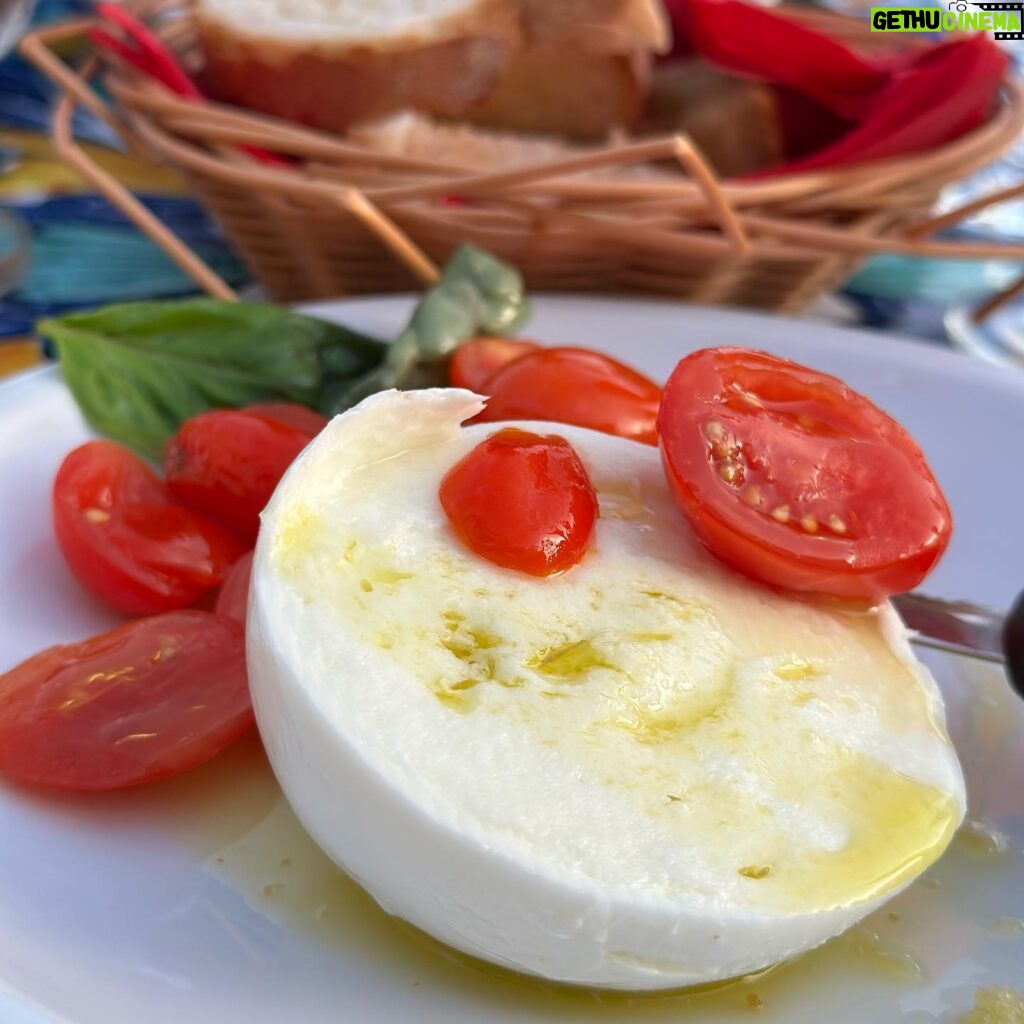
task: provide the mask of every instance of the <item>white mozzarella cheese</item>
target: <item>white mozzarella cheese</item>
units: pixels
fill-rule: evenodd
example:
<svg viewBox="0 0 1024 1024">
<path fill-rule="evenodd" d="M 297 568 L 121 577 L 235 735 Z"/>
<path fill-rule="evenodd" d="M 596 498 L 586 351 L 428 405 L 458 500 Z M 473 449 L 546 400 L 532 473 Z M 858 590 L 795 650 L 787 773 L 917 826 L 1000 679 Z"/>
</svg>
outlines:
<svg viewBox="0 0 1024 1024">
<path fill-rule="evenodd" d="M 574 427 L 533 426 L 566 437 L 581 455 L 598 493 L 601 513 L 587 557 L 569 572 L 543 581 L 495 567 L 457 542 L 437 498 L 440 480 L 452 464 L 495 429 L 493 424 L 460 427 L 481 405 L 469 392 L 448 390 L 378 395 L 333 421 L 290 469 L 265 513 L 256 554 L 249 617 L 249 666 L 259 727 L 281 786 L 317 843 L 391 912 L 466 953 L 543 977 L 595 986 L 652 989 L 703 983 L 752 972 L 801 952 L 844 930 L 903 887 L 940 855 L 964 815 L 964 785 L 934 681 L 914 659 L 892 608 L 857 614 L 767 589 L 726 569 L 697 545 L 672 501 L 655 449 Z"/>
</svg>

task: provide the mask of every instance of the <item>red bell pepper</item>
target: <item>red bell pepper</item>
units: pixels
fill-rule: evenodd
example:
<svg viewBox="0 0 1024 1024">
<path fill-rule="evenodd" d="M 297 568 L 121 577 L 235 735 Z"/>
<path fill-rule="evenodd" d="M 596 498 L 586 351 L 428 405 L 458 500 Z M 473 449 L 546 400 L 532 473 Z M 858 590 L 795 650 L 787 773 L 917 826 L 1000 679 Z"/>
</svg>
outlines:
<svg viewBox="0 0 1024 1024">
<path fill-rule="evenodd" d="M 839 41 L 773 11 L 732 0 L 665 0 L 676 38 L 672 56 L 697 54 L 722 69 L 775 86 L 790 164 L 758 175 L 840 166 L 920 152 L 939 146 L 981 125 L 991 113 L 1009 60 L 988 36 L 980 34 L 943 44 L 876 56 L 861 55 Z"/>
</svg>

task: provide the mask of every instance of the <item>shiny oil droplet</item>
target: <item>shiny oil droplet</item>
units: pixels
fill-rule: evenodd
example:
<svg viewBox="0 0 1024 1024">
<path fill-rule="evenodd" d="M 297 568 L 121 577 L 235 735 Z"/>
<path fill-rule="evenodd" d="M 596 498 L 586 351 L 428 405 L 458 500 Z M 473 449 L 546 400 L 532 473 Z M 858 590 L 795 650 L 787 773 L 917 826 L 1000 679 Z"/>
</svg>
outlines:
<svg viewBox="0 0 1024 1024">
<path fill-rule="evenodd" d="M 878 970 L 898 980 L 908 983 L 919 983 L 927 978 L 927 970 L 915 953 L 865 925 L 860 925 L 851 930 L 845 938 L 854 954 Z"/>
<path fill-rule="evenodd" d="M 600 495 L 601 511 L 602 518 L 629 521 L 645 520 L 652 522 L 658 518 L 653 509 L 643 500 L 642 489 L 637 482 L 618 479 L 595 480 L 594 485 Z"/>
<path fill-rule="evenodd" d="M 1014 989 L 1005 987 L 987 987 L 977 989 L 975 993 L 975 1004 L 972 1010 L 957 1020 L 957 1024 L 1024 1024 L 1024 994 Z"/>
<path fill-rule="evenodd" d="M 966 820 L 956 835 L 956 841 L 959 847 L 971 855 L 982 858 L 1002 858 L 1008 853 L 1010 844 L 1007 836 L 994 826 L 984 821 Z"/>
<path fill-rule="evenodd" d="M 1008 939 L 1024 939 L 1024 920 L 1016 918 L 1006 917 L 1002 917 L 992 922 L 987 928 L 990 933 L 1001 938 Z"/>
</svg>

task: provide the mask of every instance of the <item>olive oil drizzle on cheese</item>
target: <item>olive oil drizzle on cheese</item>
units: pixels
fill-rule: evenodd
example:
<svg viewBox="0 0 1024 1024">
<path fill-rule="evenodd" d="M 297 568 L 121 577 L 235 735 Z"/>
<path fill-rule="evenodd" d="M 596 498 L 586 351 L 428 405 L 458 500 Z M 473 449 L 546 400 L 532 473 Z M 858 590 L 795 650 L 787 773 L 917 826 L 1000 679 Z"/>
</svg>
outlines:
<svg viewBox="0 0 1024 1024">
<path fill-rule="evenodd" d="M 843 656 L 833 637 L 808 636 L 809 654 L 762 656 L 779 649 L 771 627 L 772 605 L 762 609 L 767 625 L 720 622 L 712 612 L 714 598 L 679 590 L 677 578 L 656 566 L 610 588 L 597 576 L 586 591 L 589 608 L 562 608 L 557 618 L 539 625 L 529 581 L 498 579 L 461 552 L 434 551 L 409 565 L 396 544 L 373 546 L 333 533 L 310 512 L 290 510 L 276 538 L 275 568 L 309 587 L 307 553 L 317 549 L 321 586 L 314 599 L 343 616 L 344 626 L 423 682 L 450 713 L 509 716 L 515 728 L 528 730 L 538 746 L 564 752 L 565 761 L 607 764 L 607 787 L 638 793 L 660 774 L 665 782 L 646 813 L 665 830 L 734 850 L 741 897 L 751 907 L 789 913 L 819 910 L 875 898 L 899 887 L 937 858 L 952 837 L 959 811 L 953 799 L 936 788 L 899 774 L 879 761 L 804 731 L 799 758 L 770 741 L 774 729 L 817 704 L 838 715 L 864 711 L 828 672 Z M 752 804 L 741 785 L 686 776 L 670 767 L 696 763 L 706 749 L 719 750 L 756 773 L 767 800 Z M 776 816 L 771 801 L 799 807 L 847 833 L 829 851 L 800 841 Z M 871 621 L 854 615 L 842 626 L 868 653 L 867 669 L 909 676 Z M 759 705 L 744 705 L 737 693 L 737 671 L 755 671 Z M 622 634 L 602 626 L 608 621 L 628 624 Z M 754 833 L 765 835 L 764 844 L 752 844 Z M 915 683 L 905 699 L 917 700 Z"/>
</svg>

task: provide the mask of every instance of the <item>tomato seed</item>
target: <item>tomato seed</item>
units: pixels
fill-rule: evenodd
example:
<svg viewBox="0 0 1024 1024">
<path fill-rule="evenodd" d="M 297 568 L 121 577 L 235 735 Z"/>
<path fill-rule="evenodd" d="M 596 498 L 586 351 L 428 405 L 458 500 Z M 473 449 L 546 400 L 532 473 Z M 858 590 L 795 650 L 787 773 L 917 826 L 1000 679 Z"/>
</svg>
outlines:
<svg viewBox="0 0 1024 1024">
<path fill-rule="evenodd" d="M 725 429 L 722 424 L 716 421 L 709 421 L 705 428 L 705 434 L 714 444 L 721 444 L 725 439 L 726 434 Z"/>
<path fill-rule="evenodd" d="M 735 486 L 743 482 L 744 475 L 743 468 L 738 462 L 731 460 L 722 464 L 718 470 L 720 477 L 728 484 Z"/>
<path fill-rule="evenodd" d="M 845 534 L 847 531 L 847 527 L 844 521 L 838 516 L 834 514 L 830 514 L 828 521 L 828 526 L 835 534 Z"/>
</svg>

